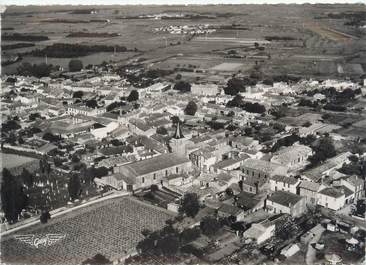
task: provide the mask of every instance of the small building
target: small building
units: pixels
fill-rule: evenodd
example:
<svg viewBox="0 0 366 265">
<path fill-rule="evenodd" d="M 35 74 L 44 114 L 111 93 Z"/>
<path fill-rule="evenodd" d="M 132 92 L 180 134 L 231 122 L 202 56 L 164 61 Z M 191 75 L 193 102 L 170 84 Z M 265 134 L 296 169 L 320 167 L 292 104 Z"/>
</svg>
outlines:
<svg viewBox="0 0 366 265">
<path fill-rule="evenodd" d="M 317 204 L 318 196 L 318 192 L 325 187 L 321 184 L 309 181 L 303 180 L 302 180 L 298 187 L 298 191 L 299 195 L 306 198 L 306 200 L 307 204 L 311 205 L 315 205 Z"/>
<path fill-rule="evenodd" d="M 300 216 L 305 213 L 306 209 L 306 203 L 305 198 L 302 197 L 292 193 L 284 191 L 277 191 L 268 197 L 266 201 L 266 209 L 267 211 L 275 214 L 278 213 L 285 213 L 289 214 L 294 217 L 296 217 Z"/>
<path fill-rule="evenodd" d="M 300 180 L 293 177 L 289 177 L 277 175 L 276 175 L 270 178 L 270 187 L 272 191 L 278 191 L 280 190 L 290 192 L 294 194 L 298 193 L 297 192 L 297 187 L 300 183 Z"/>
<path fill-rule="evenodd" d="M 235 217 L 235 220 L 238 221 L 242 221 L 244 218 L 245 214 L 243 210 L 235 206 L 229 204 L 223 203 L 219 209 L 218 208 L 217 213 L 218 217 L 222 218 Z"/>
<path fill-rule="evenodd" d="M 264 221 L 264 222 L 252 224 L 252 226 L 242 234 L 245 239 L 250 239 L 254 241 L 258 245 L 264 242 L 274 236 L 275 232 L 275 224 L 268 222 Z"/>
<path fill-rule="evenodd" d="M 344 186 L 346 187 L 354 193 L 354 200 L 356 201 L 360 199 L 364 196 L 364 180 L 363 180 L 359 177 L 355 175 L 348 177 L 344 177 L 338 180 L 333 182 L 333 185 L 336 186 Z"/>
<path fill-rule="evenodd" d="M 286 175 L 287 173 L 287 168 L 279 164 L 263 160 L 248 158 L 250 159 L 245 160 L 242 165 L 241 168 L 242 172 L 248 176 L 249 176 L 268 179 L 272 176 L 277 175 Z"/>
<path fill-rule="evenodd" d="M 214 96 L 221 92 L 217 84 L 192 84 L 191 89 L 191 93 L 195 95 L 206 96 Z"/>
<path fill-rule="evenodd" d="M 302 166 L 304 166 L 307 162 L 308 156 L 309 158 L 312 154 L 312 150 L 310 147 L 302 145 L 294 145 L 282 149 L 276 152 L 271 159 L 271 162 L 283 165 L 290 169 L 297 169 Z"/>
<path fill-rule="evenodd" d="M 300 249 L 300 247 L 296 243 L 294 244 L 290 244 L 281 250 L 280 254 L 286 257 L 287 258 L 291 257 L 292 256 L 297 253 Z"/>
<path fill-rule="evenodd" d="M 345 204 L 346 200 L 345 195 L 342 191 L 337 189 L 333 187 L 329 187 L 324 189 L 319 192 L 317 197 L 318 205 L 334 210 L 338 210 L 342 208 Z"/>
</svg>

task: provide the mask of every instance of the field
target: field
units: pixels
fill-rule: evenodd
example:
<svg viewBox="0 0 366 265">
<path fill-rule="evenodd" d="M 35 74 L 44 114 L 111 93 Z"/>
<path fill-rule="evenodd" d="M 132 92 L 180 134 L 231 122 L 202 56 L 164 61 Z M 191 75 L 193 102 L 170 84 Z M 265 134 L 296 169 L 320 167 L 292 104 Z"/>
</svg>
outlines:
<svg viewBox="0 0 366 265">
<path fill-rule="evenodd" d="M 202 64 L 209 68 L 228 60 L 225 56 L 229 49 L 233 49 L 243 56 L 240 63 L 251 66 L 258 60 L 255 56 L 269 57 L 260 63 L 262 72 L 270 75 L 287 73 L 312 77 L 359 76 L 365 72 L 364 60 L 360 55 L 366 44 L 366 35 L 363 28 L 358 30 L 350 26 L 345 26 L 346 19 L 332 19 L 326 16 L 329 10 L 340 12 L 364 11 L 366 6 L 356 5 L 271 5 L 229 5 L 189 6 L 92 6 L 99 11 L 95 14 L 72 14 L 72 10 L 79 9 L 75 6 L 9 7 L 3 17 L 3 26 L 8 34 L 21 33 L 47 36 L 50 40 L 35 42 L 35 46 L 1 52 L 3 60 L 13 57 L 19 52 L 23 52 L 57 43 L 65 43 L 121 45 L 132 51 L 136 47 L 141 53 L 135 54 L 119 53 L 113 61 L 124 64 L 133 56 L 152 60 L 180 55 L 182 59 L 202 58 Z M 208 25 L 217 30 L 207 36 L 190 36 L 159 31 L 154 30 L 161 27 L 191 25 Z M 179 19 L 125 18 L 141 15 L 162 13 L 193 12 L 197 14 L 209 15 L 211 19 L 204 16 L 196 19 Z M 97 54 L 81 58 L 85 65 L 92 63 L 96 64 L 111 60 L 110 54 Z M 265 49 L 260 52 L 253 49 L 253 42 L 259 42 L 269 36 L 280 37 L 264 45 Z M 48 58 L 49 63 L 65 66 L 68 58 L 55 60 Z M 3 67 L 3 73 L 13 73 L 17 64 Z M 66 38 L 69 34 L 80 32 L 92 37 L 84 37 Z M 22 61 L 43 62 L 44 58 L 26 57 Z M 252 66 L 240 70 L 245 73 L 252 71 Z M 6 40 L 3 45 L 17 43 Z M 341 68 L 348 69 L 342 73 Z M 69 23 L 76 20 L 79 23 Z M 322 17 L 321 21 L 315 17 Z"/>
<path fill-rule="evenodd" d="M 2 261 L 7 263 L 28 264 L 79 264 L 83 261 L 99 253 L 111 260 L 119 259 L 134 251 L 136 245 L 143 237 L 141 231 L 145 229 L 154 230 L 162 228 L 167 220 L 175 215 L 153 206 L 147 205 L 129 197 L 125 197 L 101 202 L 88 207 L 77 210 L 65 216 L 55 218 L 50 220 L 48 224 L 43 225 L 39 224 L 22 230 L 2 238 L 1 247 Z M 28 234 L 45 235 L 50 233 L 67 235 L 66 237 L 53 245 L 47 247 L 41 246 L 37 249 L 14 238 L 14 235 L 23 235 Z"/>
<path fill-rule="evenodd" d="M 5 164 L 7 168 L 12 168 L 21 166 L 25 164 L 34 161 L 35 163 L 39 163 L 38 162 L 36 159 L 28 157 L 16 155 L 14 154 L 9 154 L 0 152 L 0 159 L 1 159 L 0 164 L 0 168 L 1 172 Z"/>
</svg>

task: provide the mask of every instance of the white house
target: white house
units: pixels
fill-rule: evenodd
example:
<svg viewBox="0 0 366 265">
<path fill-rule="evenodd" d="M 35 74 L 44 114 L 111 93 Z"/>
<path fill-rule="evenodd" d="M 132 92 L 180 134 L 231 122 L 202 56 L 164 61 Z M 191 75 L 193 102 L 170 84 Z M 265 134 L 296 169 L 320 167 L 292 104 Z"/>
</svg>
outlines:
<svg viewBox="0 0 366 265">
<path fill-rule="evenodd" d="M 307 162 L 308 157 L 312 155 L 312 150 L 310 147 L 302 145 L 294 145 L 281 149 L 275 153 L 271 159 L 271 162 L 283 165 L 289 168 L 290 169 L 297 169 L 302 166 L 304 166 Z"/>
<path fill-rule="evenodd" d="M 270 177 L 270 187 L 272 191 L 281 191 L 279 190 L 290 192 L 294 194 L 298 193 L 297 192 L 297 188 L 300 183 L 300 180 L 293 177 L 289 177 L 277 175 Z"/>
<path fill-rule="evenodd" d="M 260 222 L 262 223 L 258 223 L 252 224 L 252 225 L 249 229 L 244 232 L 243 237 L 249 239 L 251 239 L 257 243 L 258 245 L 264 242 L 274 236 L 275 232 L 275 224 L 270 223 L 266 222 Z"/>
<path fill-rule="evenodd" d="M 338 210 L 342 208 L 345 204 L 345 194 L 341 192 L 343 191 L 337 189 L 333 187 L 329 187 L 322 190 L 318 193 L 318 205 L 334 210 Z"/>
<path fill-rule="evenodd" d="M 191 93 L 195 95 L 209 96 L 213 96 L 218 94 L 219 92 L 220 94 L 220 90 L 216 84 L 192 84 L 191 89 Z"/>
<path fill-rule="evenodd" d="M 267 198 L 266 203 L 266 209 L 268 212 L 276 214 L 281 213 L 286 213 L 292 215 L 293 217 L 297 217 L 303 215 L 306 210 L 306 202 L 305 198 L 302 197 L 295 194 L 283 191 L 277 191 Z"/>
<path fill-rule="evenodd" d="M 98 140 L 105 138 L 119 126 L 120 125 L 116 122 L 110 122 L 105 126 L 101 128 L 93 129 L 90 131 L 93 136 Z"/>
</svg>

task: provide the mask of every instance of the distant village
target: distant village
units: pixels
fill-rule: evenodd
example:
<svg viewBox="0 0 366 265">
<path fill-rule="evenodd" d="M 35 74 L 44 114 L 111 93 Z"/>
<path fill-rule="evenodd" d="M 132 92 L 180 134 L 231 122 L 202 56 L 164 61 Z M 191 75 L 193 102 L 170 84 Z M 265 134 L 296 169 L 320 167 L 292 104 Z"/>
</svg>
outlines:
<svg viewBox="0 0 366 265">
<path fill-rule="evenodd" d="M 158 208 L 174 216 L 158 234 L 148 230 L 124 253 L 114 255 L 102 254 L 114 264 L 157 264 L 148 257 L 164 257 L 168 263 L 181 262 L 196 264 L 200 262 L 227 264 L 292 264 L 299 262 L 310 264 L 359 264 L 364 262 L 366 148 L 365 83 L 348 80 L 309 80 L 286 77 L 252 83 L 241 73 L 234 72 L 235 65 L 224 63 L 207 70 L 194 69 L 207 77 L 193 82 L 185 82 L 179 74 L 175 79 L 145 75 L 150 70 L 127 66 L 122 73 L 106 65 L 71 72 L 59 71 L 52 73 L 49 77 L 3 76 L 1 92 L 3 179 L 11 188 L 1 191 L 7 195 L 2 204 L 14 194 L 25 197 L 20 206 L 4 205 L 2 212 L 2 233 L 31 221 L 53 224 L 54 214 L 108 196 L 126 196 L 134 201 Z M 204 34 L 209 28 L 205 26 L 157 29 L 180 34 L 193 31 Z M 178 242 L 172 240 L 171 235 L 182 240 Z"/>
</svg>

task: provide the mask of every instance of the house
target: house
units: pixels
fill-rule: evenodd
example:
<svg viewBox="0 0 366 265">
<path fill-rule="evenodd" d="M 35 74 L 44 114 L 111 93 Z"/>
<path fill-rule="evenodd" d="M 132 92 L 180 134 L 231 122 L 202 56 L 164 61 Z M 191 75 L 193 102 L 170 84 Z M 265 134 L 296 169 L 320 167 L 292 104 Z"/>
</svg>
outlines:
<svg viewBox="0 0 366 265">
<path fill-rule="evenodd" d="M 106 112 L 106 108 L 90 108 L 81 104 L 75 104 L 73 105 L 68 105 L 67 110 L 67 114 L 71 115 L 75 115 L 80 114 L 82 115 L 94 117 L 98 115 L 102 114 Z"/>
<path fill-rule="evenodd" d="M 244 219 L 245 215 L 244 211 L 241 209 L 235 206 L 228 204 L 224 203 L 223 202 L 221 206 L 217 211 L 217 216 L 221 218 L 235 217 L 236 222 L 237 221 L 241 221 Z"/>
<path fill-rule="evenodd" d="M 215 189 L 219 193 L 225 192 L 227 188 L 233 183 L 235 183 L 235 177 L 227 173 L 213 174 L 200 173 L 202 174 L 193 180 L 193 185 L 197 185 L 197 186 L 209 188 L 210 187 Z"/>
<path fill-rule="evenodd" d="M 312 154 L 312 150 L 310 147 L 302 145 L 295 145 L 287 147 L 281 149 L 274 154 L 270 161 L 274 163 L 280 164 L 290 169 L 297 169 L 302 166 L 304 166 L 307 162 L 308 156 L 309 158 Z"/>
<path fill-rule="evenodd" d="M 202 148 L 192 152 L 188 155 L 190 159 L 194 165 L 200 168 L 204 171 L 208 171 L 210 167 L 216 163 L 217 159 L 214 153 L 215 149 L 214 147 L 208 146 L 203 148 Z"/>
<path fill-rule="evenodd" d="M 256 150 L 260 148 L 259 141 L 257 140 L 253 140 L 255 139 L 251 137 L 241 136 L 237 136 L 235 137 L 230 137 L 228 141 L 228 144 L 234 148 L 243 149 L 252 149 Z"/>
<path fill-rule="evenodd" d="M 264 242 L 274 236 L 275 232 L 275 224 L 269 222 L 265 221 L 259 223 L 255 223 L 247 230 L 243 233 L 243 238 L 252 240 L 258 245 Z"/>
<path fill-rule="evenodd" d="M 287 173 L 287 168 L 279 164 L 263 160 L 249 158 L 249 159 L 243 161 L 243 163 L 241 167 L 242 172 L 248 176 L 249 176 L 267 179 L 275 175 L 286 175 Z"/>
<path fill-rule="evenodd" d="M 239 169 L 245 159 L 250 158 L 246 155 L 242 156 L 244 157 L 238 158 L 233 158 L 225 159 L 216 163 L 213 165 L 211 167 L 210 171 L 215 172 L 223 172 L 232 170 Z"/>
<path fill-rule="evenodd" d="M 300 246 L 299 248 L 298 244 L 294 243 L 295 244 L 290 244 L 281 250 L 280 254 L 286 257 L 287 258 L 291 257 L 292 256 L 298 252 L 299 250 L 300 252 Z"/>
<path fill-rule="evenodd" d="M 326 188 L 321 184 L 309 181 L 303 180 L 302 180 L 298 187 L 298 194 L 301 196 L 306 198 L 307 205 L 308 204 L 315 205 L 317 204 L 318 196 L 318 192 L 324 188 Z"/>
<path fill-rule="evenodd" d="M 305 213 L 306 209 L 306 199 L 300 196 L 289 192 L 283 191 L 276 191 L 266 199 L 266 209 L 268 212 L 275 213 L 285 213 L 289 214 L 294 217 L 298 217 Z"/>
<path fill-rule="evenodd" d="M 346 198 L 345 193 L 340 190 L 333 187 L 329 187 L 322 190 L 318 193 L 317 200 L 318 205 L 322 206 L 326 208 L 334 210 L 338 210 L 342 208 L 345 204 L 346 202 Z"/>
<path fill-rule="evenodd" d="M 276 191 L 280 190 L 290 192 L 294 194 L 298 193 L 297 192 L 297 187 L 300 183 L 300 180 L 293 177 L 289 177 L 277 175 L 276 175 L 270 178 L 270 188 L 272 191 Z"/>
<path fill-rule="evenodd" d="M 356 201 L 360 199 L 364 196 L 364 180 L 363 180 L 359 177 L 355 175 L 348 177 L 343 177 L 340 179 L 333 182 L 333 186 L 344 186 L 346 187 L 354 193 L 354 200 Z"/>
<path fill-rule="evenodd" d="M 125 190 L 134 190 L 142 188 L 161 183 L 164 178 L 171 174 L 176 174 L 189 172 L 191 169 L 191 161 L 184 157 L 175 154 L 169 153 L 168 154 L 164 154 L 147 159 L 124 165 L 115 167 L 113 169 L 115 176 L 118 180 L 118 186 Z"/>
<path fill-rule="evenodd" d="M 264 199 L 261 198 L 251 193 L 246 192 L 242 191 L 234 197 L 234 205 L 235 205 L 240 208 L 245 212 L 245 214 L 251 213 L 264 208 Z"/>
<path fill-rule="evenodd" d="M 191 89 L 191 93 L 195 95 L 206 96 L 214 96 L 221 92 L 217 84 L 192 84 Z"/>
<path fill-rule="evenodd" d="M 239 176 L 240 179 L 239 184 L 241 188 L 241 190 L 249 193 L 256 194 L 257 194 L 263 190 L 264 190 L 266 185 L 267 181 L 264 177 L 252 176 L 244 175 Z"/>
<path fill-rule="evenodd" d="M 119 127 L 119 124 L 116 122 L 111 122 L 104 126 L 96 127 L 90 130 L 91 134 L 98 140 L 102 140 L 101 139 L 105 138 L 110 135 L 111 131 L 112 132 Z"/>
<path fill-rule="evenodd" d="M 156 132 L 156 128 L 149 126 L 142 120 L 138 119 L 130 119 L 129 124 L 127 125 L 131 132 L 136 134 L 139 135 L 144 135 L 148 137 L 152 136 Z"/>
<path fill-rule="evenodd" d="M 324 163 L 319 166 L 303 172 L 302 177 L 303 178 L 309 181 L 318 182 L 320 182 L 324 177 L 324 176 L 328 175 L 333 171 L 341 167 L 345 163 L 349 163 L 349 157 L 353 154 L 349 152 L 345 152 L 326 160 L 325 163 Z"/>
</svg>

